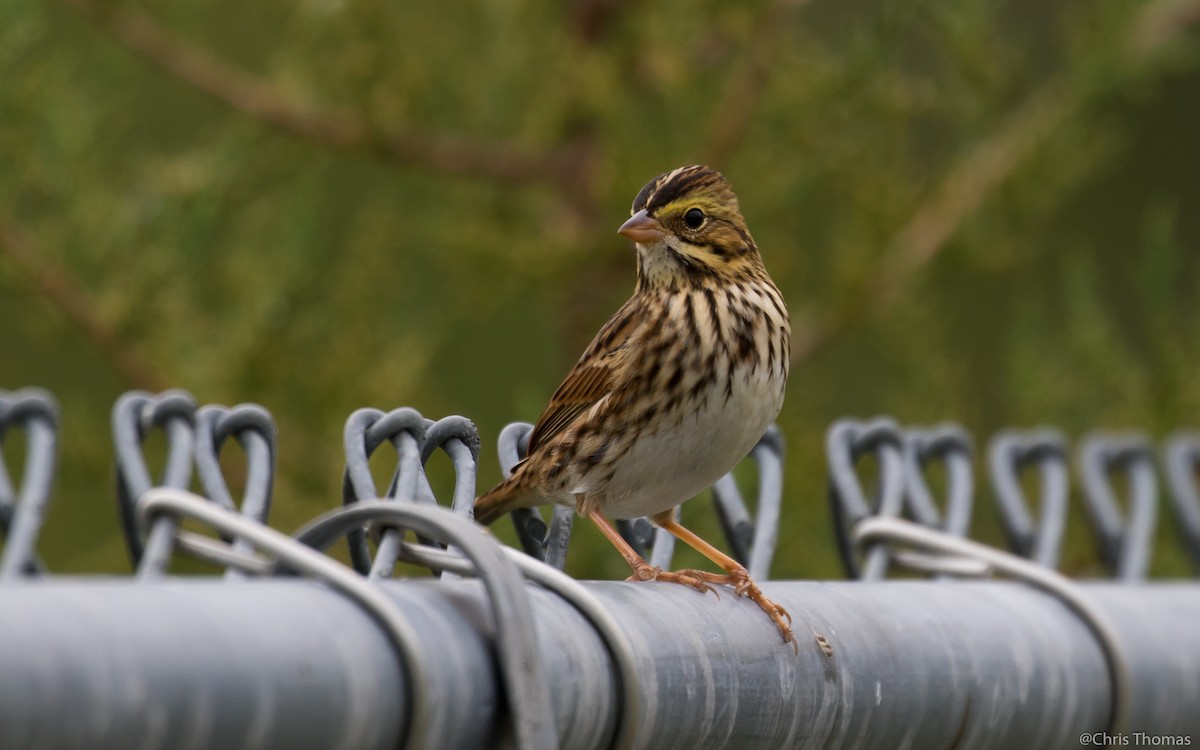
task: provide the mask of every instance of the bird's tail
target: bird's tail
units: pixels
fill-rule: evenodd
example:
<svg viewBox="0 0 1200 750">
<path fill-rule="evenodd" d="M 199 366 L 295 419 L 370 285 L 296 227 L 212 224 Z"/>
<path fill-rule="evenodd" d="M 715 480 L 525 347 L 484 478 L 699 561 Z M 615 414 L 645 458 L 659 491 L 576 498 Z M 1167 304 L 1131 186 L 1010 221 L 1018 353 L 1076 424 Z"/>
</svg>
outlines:
<svg viewBox="0 0 1200 750">
<path fill-rule="evenodd" d="M 477 498 L 474 505 L 474 519 L 480 523 L 488 526 L 503 515 L 516 509 L 536 506 L 544 502 L 534 493 L 529 491 L 520 481 L 520 473 L 514 473 L 511 477 Z"/>
</svg>

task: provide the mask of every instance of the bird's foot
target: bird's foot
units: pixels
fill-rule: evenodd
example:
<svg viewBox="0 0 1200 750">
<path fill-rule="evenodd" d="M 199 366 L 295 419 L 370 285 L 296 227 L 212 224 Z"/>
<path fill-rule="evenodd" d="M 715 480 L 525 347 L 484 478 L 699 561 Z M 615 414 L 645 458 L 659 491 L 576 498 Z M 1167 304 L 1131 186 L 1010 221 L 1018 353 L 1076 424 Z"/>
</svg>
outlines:
<svg viewBox="0 0 1200 750">
<path fill-rule="evenodd" d="M 703 571 L 663 571 L 659 566 L 652 566 L 643 561 L 640 565 L 632 565 L 633 574 L 626 581 L 660 581 L 677 583 L 688 586 L 702 593 L 712 592 L 717 593 L 708 583 L 703 575 L 699 575 Z"/>
<path fill-rule="evenodd" d="M 794 652 L 798 654 L 799 648 L 792 629 L 792 616 L 783 606 L 767 598 L 753 581 L 744 567 L 735 568 L 726 574 L 718 574 L 707 571 L 692 569 L 673 571 L 663 571 L 658 567 L 644 563 L 633 566 L 633 574 L 627 581 L 665 581 L 683 584 L 702 592 L 711 591 L 720 598 L 715 585 L 730 585 L 738 596 L 744 596 L 754 603 L 768 615 L 779 631 L 785 644 L 791 644 Z M 832 657 L 833 650 L 827 639 L 814 630 L 813 634 L 815 642 L 826 657 Z"/>
<path fill-rule="evenodd" d="M 730 585 L 734 587 L 736 593 L 740 596 L 744 595 L 768 614 L 779 630 L 785 643 L 791 643 L 794 652 L 798 653 L 799 648 L 791 628 L 792 618 L 784 607 L 766 598 L 744 568 L 738 568 L 730 571 L 728 576 Z M 833 648 L 827 639 L 809 626 L 817 645 L 826 657 L 833 657 Z"/>
<path fill-rule="evenodd" d="M 727 574 L 719 574 L 708 571 L 696 569 L 683 569 L 674 572 L 674 575 L 684 576 L 688 578 L 703 581 L 711 586 L 719 586 L 728 585 L 733 587 L 736 595 L 740 596 L 745 593 L 744 589 L 739 587 L 733 577 Z M 718 589 L 712 588 L 713 593 L 720 599 Z"/>
<path fill-rule="evenodd" d="M 785 643 L 792 643 L 793 650 L 798 653 L 798 647 L 791 626 L 792 618 L 789 612 L 782 606 L 767 598 L 753 581 L 744 567 L 739 566 L 729 570 L 727 575 L 718 577 L 725 579 L 722 582 L 732 586 L 737 596 L 744 596 L 753 602 L 768 615 L 779 631 Z M 822 650 L 827 652 L 828 644 L 824 643 Z M 817 635 L 819 645 L 825 640 Z"/>
</svg>

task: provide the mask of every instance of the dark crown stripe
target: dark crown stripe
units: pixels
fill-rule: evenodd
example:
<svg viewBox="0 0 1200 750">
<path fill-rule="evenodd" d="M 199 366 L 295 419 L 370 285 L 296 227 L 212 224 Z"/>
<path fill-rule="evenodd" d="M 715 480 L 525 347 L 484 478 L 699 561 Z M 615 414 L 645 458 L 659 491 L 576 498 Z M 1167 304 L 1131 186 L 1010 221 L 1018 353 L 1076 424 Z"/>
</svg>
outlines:
<svg viewBox="0 0 1200 750">
<path fill-rule="evenodd" d="M 655 209 L 668 204 L 687 193 L 725 182 L 721 174 L 703 165 L 694 165 L 659 175 L 648 183 L 638 194 L 633 205 L 633 213 L 646 208 L 652 214 Z"/>
</svg>

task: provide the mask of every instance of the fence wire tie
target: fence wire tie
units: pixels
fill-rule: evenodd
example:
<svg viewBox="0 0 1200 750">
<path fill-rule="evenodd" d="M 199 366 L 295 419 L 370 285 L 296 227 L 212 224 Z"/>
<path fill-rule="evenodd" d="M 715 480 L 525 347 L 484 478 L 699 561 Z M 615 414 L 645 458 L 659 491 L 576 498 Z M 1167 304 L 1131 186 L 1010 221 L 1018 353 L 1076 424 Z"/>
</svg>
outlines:
<svg viewBox="0 0 1200 750">
<path fill-rule="evenodd" d="M 1132 683 L 1128 660 L 1116 631 L 1079 585 L 1055 571 L 1036 563 L 986 545 L 897 518 L 872 517 L 861 521 L 854 527 L 853 538 L 862 543 L 873 541 L 907 545 L 960 559 L 973 559 L 992 570 L 1045 591 L 1058 599 L 1079 618 L 1095 638 L 1104 658 L 1110 677 L 1111 703 L 1108 731 L 1113 736 L 1123 735 L 1127 731 L 1132 703 Z"/>
<path fill-rule="evenodd" d="M 36 545 L 49 506 L 57 462 L 57 431 L 59 411 L 57 403 L 51 394 L 40 389 L 28 388 L 10 392 L 0 391 L 0 448 L 3 447 L 5 435 L 10 428 L 25 432 L 26 454 L 19 488 L 15 490 L 0 452 L 0 532 L 5 538 L 3 554 L 0 558 L 0 580 L 44 573 L 46 568 L 37 556 Z"/>
<path fill-rule="evenodd" d="M 271 559 L 259 558 L 242 569 L 258 572 L 273 572 L 279 566 L 324 582 L 361 606 L 383 629 L 395 648 L 402 675 L 407 675 L 413 689 L 405 692 L 409 700 L 402 713 L 408 717 L 407 732 L 400 747 L 436 748 L 437 733 L 432 711 L 436 710 L 423 690 L 428 670 L 422 655 L 417 633 L 397 606 L 376 586 L 342 564 L 282 533 L 218 506 L 192 493 L 170 488 L 155 488 L 143 495 L 138 505 L 138 515 L 145 524 L 166 517 L 171 517 L 177 530 L 180 519 L 189 519 L 206 525 L 221 534 L 245 541 L 254 548 L 270 555 Z M 237 564 L 248 563 L 247 556 L 217 541 L 186 531 L 178 531 L 175 543 L 183 552 L 219 565 L 231 561 Z M 225 547 L 226 553 L 217 552 L 219 547 Z"/>
<path fill-rule="evenodd" d="M 596 596 L 577 581 L 564 573 L 513 548 L 501 547 L 502 551 L 518 569 L 524 578 L 563 598 L 585 617 L 600 636 L 615 666 L 622 701 L 616 705 L 619 712 L 618 727 L 611 746 L 615 750 L 634 747 L 638 724 L 638 711 L 641 701 L 636 654 L 624 631 Z M 476 566 L 462 554 L 454 549 L 444 550 L 406 542 L 401 545 L 400 557 L 403 561 L 460 576 L 475 577 L 479 574 Z"/>
<path fill-rule="evenodd" d="M 505 554 L 504 549 L 486 529 L 442 507 L 383 501 L 362 501 L 326 514 L 309 523 L 294 536 L 297 542 L 320 550 L 326 548 L 351 531 L 370 523 L 380 523 L 396 533 L 398 558 L 401 552 L 429 567 L 440 567 L 431 563 L 450 558 L 464 561 L 462 565 L 447 569 L 459 574 L 468 573 L 480 578 L 492 608 L 497 650 L 508 703 L 512 707 L 517 746 L 523 748 L 557 748 L 557 734 L 547 680 L 537 644 L 536 626 L 529 597 L 516 567 Z M 456 552 L 424 545 L 408 545 L 403 542 L 403 529 L 450 543 Z M 445 712 L 444 708 L 425 705 L 423 710 Z"/>
<path fill-rule="evenodd" d="M 1059 431 L 1048 428 L 1038 428 L 1030 431 L 1003 430 L 993 437 L 988 447 L 988 468 L 1003 526 L 1010 548 L 1015 554 L 1032 560 L 1048 568 L 1056 568 L 1066 521 L 1069 479 L 1066 459 L 1067 441 Z M 1039 476 L 1039 521 L 1035 524 L 1029 510 L 1029 505 L 1020 483 L 1021 472 L 1035 468 Z"/>
</svg>

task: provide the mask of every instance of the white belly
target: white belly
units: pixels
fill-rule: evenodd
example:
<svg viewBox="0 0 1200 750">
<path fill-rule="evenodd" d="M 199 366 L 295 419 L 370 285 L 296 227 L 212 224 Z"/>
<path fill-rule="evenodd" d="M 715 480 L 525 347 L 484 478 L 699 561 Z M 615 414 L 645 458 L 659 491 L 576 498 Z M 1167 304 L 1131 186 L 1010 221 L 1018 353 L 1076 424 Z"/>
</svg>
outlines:
<svg viewBox="0 0 1200 750">
<path fill-rule="evenodd" d="M 729 471 L 748 454 L 780 411 L 783 399 L 783 383 L 779 377 L 771 378 L 766 367 L 759 366 L 751 373 L 747 367 L 734 372 L 732 394 L 727 400 L 724 388 L 710 394 L 706 403 L 677 423 L 673 420 L 656 433 L 640 438 L 619 461 L 607 488 L 589 487 L 585 479 L 575 492 L 600 494 L 599 511 L 610 518 L 625 518 L 662 513 L 697 495 Z"/>
</svg>

